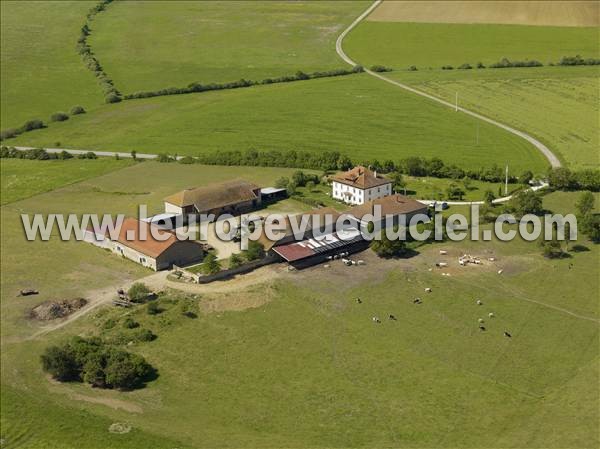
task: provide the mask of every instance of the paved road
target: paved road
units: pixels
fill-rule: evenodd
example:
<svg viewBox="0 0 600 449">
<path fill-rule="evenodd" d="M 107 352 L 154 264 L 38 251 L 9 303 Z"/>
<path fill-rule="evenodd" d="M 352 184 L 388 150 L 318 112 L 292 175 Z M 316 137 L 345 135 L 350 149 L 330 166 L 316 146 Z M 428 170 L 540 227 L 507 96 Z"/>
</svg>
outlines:
<svg viewBox="0 0 600 449">
<path fill-rule="evenodd" d="M 365 69 L 366 73 L 377 78 L 401 88 L 434 101 L 448 107 L 452 108 L 503 129 L 526 140 L 537 148 L 545 157 L 553 168 L 561 167 L 561 162 L 551 150 L 535 138 L 524 132 L 465 108 L 461 107 L 456 108 L 456 105 L 442 99 L 386 77 L 380 73 Z M 347 28 L 341 33 L 336 42 L 336 51 L 341 58 L 347 63 L 354 66 L 359 64 L 351 59 L 344 51 L 342 47 L 343 40 L 349 32 L 361 22 L 366 17 L 380 4 L 382 0 L 377 0 L 365 11 Z"/>
<path fill-rule="evenodd" d="M 76 155 L 84 154 L 90 152 L 94 153 L 100 157 L 116 157 L 117 155 L 121 158 L 132 158 L 132 154 L 130 153 L 119 152 L 101 151 L 79 150 L 77 149 L 53 148 L 44 148 L 46 152 L 51 153 L 60 153 L 63 151 Z M 154 159 L 158 157 L 158 154 L 136 153 L 136 158 L 143 159 Z M 40 147 L 29 147 L 19 146 L 14 148 L 20 151 L 25 151 Z M 177 157 L 178 160 L 182 158 L 182 155 Z"/>
</svg>

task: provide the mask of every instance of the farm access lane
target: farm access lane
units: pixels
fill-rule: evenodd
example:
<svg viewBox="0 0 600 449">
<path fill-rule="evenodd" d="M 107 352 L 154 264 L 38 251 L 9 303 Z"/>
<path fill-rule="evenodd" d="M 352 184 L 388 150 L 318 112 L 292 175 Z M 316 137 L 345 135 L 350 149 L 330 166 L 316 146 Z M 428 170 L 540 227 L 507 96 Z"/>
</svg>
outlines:
<svg viewBox="0 0 600 449">
<path fill-rule="evenodd" d="M 440 98 L 386 77 L 380 73 L 377 73 L 365 68 L 365 72 L 372 76 L 408 91 L 434 101 L 443 105 L 464 113 L 503 129 L 508 132 L 526 140 L 542 153 L 554 169 L 562 166 L 561 162 L 555 154 L 544 144 L 528 134 L 507 125 L 465 108 L 455 105 Z M 344 51 L 342 47 L 343 40 L 350 31 L 354 28 L 376 8 L 381 4 L 382 0 L 375 0 L 371 5 L 340 34 L 336 42 L 336 51 L 343 60 L 350 65 L 354 66 L 359 65 L 356 61 L 352 60 Z"/>
</svg>

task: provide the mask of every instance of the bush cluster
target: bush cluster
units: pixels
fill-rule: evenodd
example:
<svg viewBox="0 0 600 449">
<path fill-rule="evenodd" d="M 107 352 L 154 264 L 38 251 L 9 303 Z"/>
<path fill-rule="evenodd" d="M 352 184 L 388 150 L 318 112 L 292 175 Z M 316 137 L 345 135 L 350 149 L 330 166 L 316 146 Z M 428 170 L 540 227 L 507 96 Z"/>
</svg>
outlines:
<svg viewBox="0 0 600 449">
<path fill-rule="evenodd" d="M 91 32 L 90 24 L 96 15 L 104 10 L 114 0 L 102 0 L 88 12 L 86 22 L 82 27 L 77 43 L 77 48 L 87 68 L 93 72 L 103 89 L 105 101 L 107 103 L 115 103 L 121 101 L 121 94 L 115 87 L 113 82 L 104 71 L 99 61 L 93 52 L 87 40 Z"/>
<path fill-rule="evenodd" d="M 507 58 L 503 58 L 500 61 L 489 65 L 490 68 L 505 68 L 528 67 L 540 67 L 544 65 L 536 60 L 512 61 Z"/>
<path fill-rule="evenodd" d="M 23 133 L 38 129 L 45 128 L 46 126 L 42 120 L 37 119 L 33 119 L 26 122 L 19 128 L 11 128 L 4 130 L 0 131 L 0 141 L 11 138 L 15 137 Z"/>
<path fill-rule="evenodd" d="M 125 95 L 123 98 L 127 100 L 132 99 L 148 98 L 159 96 L 186 94 L 218 90 L 232 89 L 249 87 L 257 85 L 263 85 L 289 82 L 328 77 L 343 76 L 365 71 L 362 66 L 356 66 L 350 70 L 344 69 L 339 69 L 320 72 L 306 73 L 299 71 L 294 75 L 289 75 L 273 78 L 267 78 L 260 81 L 249 80 L 243 79 L 236 81 L 225 83 L 217 83 L 203 84 L 196 82 L 190 84 L 186 87 L 174 87 L 166 88 L 155 91 L 144 91 Z"/>
<path fill-rule="evenodd" d="M 50 116 L 50 121 L 52 122 L 56 122 L 65 121 L 69 119 L 69 115 L 67 113 L 61 112 L 56 112 Z"/>
<path fill-rule="evenodd" d="M 75 337 L 68 342 L 61 345 L 51 346 L 46 349 L 41 357 L 42 366 L 45 372 L 49 373 L 52 377 L 60 381 L 76 381 L 88 383 L 95 387 L 128 390 L 141 386 L 146 379 L 152 374 L 153 370 L 142 356 L 127 352 L 104 342 L 99 338 L 89 338 Z"/>
<path fill-rule="evenodd" d="M 382 65 L 374 65 L 370 67 L 370 70 L 374 72 L 389 72 L 393 70 L 391 67 L 387 67 Z"/>
<path fill-rule="evenodd" d="M 551 187 L 557 190 L 569 191 L 574 190 L 587 190 L 595 192 L 600 192 L 600 170 L 596 169 L 585 169 L 577 171 L 573 171 L 567 168 L 561 167 L 549 170 L 548 175 L 548 181 Z"/>
<path fill-rule="evenodd" d="M 556 65 L 565 66 L 589 65 L 600 65 L 600 59 L 592 58 L 583 58 L 579 55 L 574 56 L 566 56 L 562 58 Z"/>
</svg>

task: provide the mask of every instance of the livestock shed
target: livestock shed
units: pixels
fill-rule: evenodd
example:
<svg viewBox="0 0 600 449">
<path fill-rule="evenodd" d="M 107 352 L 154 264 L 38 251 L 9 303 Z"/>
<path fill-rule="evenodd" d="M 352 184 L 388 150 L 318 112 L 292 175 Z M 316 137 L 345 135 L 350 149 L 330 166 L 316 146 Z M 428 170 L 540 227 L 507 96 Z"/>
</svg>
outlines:
<svg viewBox="0 0 600 449">
<path fill-rule="evenodd" d="M 186 216 L 190 214 L 213 214 L 217 215 L 226 214 L 239 215 L 253 210 L 261 205 L 261 189 L 256 185 L 247 181 L 241 180 L 236 180 L 213 185 L 183 190 L 164 199 L 165 209 L 165 213 L 170 213 L 178 215 L 182 214 Z"/>
<path fill-rule="evenodd" d="M 326 261 L 329 256 L 338 255 L 342 253 L 348 254 L 363 250 L 368 247 L 369 241 L 365 240 L 358 229 L 354 228 L 349 228 L 317 237 L 310 238 L 299 242 L 290 243 L 275 247 L 273 251 L 280 256 L 291 265 L 299 269 L 314 265 Z"/>
<path fill-rule="evenodd" d="M 126 218 L 120 227 L 118 236 L 110 249 L 115 253 L 156 271 L 170 268 L 172 265 L 183 266 L 199 262 L 203 259 L 204 251 L 198 242 L 186 240 L 179 240 L 173 233 L 146 222 L 131 218 Z"/>
<path fill-rule="evenodd" d="M 268 237 L 264 231 L 264 229 L 258 240 L 263 246 L 267 254 L 271 254 L 274 247 L 307 238 L 312 237 L 318 228 L 324 230 L 327 224 L 331 224 L 333 230 L 335 222 L 341 214 L 333 208 L 325 207 L 306 213 L 286 217 L 285 221 L 282 225 L 285 229 L 278 231 L 278 238 L 273 240 Z M 297 239 L 293 232 L 292 219 L 299 225 L 304 219 L 307 224 L 304 234 Z"/>
<path fill-rule="evenodd" d="M 287 198 L 288 194 L 287 193 L 287 189 L 283 188 L 269 187 L 265 187 L 260 190 L 262 202 L 274 202 L 283 199 Z"/>
</svg>

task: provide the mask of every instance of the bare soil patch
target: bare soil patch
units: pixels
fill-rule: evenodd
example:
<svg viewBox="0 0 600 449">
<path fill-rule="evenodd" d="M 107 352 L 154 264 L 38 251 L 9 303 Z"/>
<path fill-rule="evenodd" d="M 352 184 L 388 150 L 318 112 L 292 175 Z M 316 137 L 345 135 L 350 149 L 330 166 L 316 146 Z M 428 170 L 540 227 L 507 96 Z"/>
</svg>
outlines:
<svg viewBox="0 0 600 449">
<path fill-rule="evenodd" d="M 31 318 L 43 321 L 52 320 L 66 317 L 85 306 L 89 302 L 83 298 L 73 298 L 75 299 L 70 299 L 55 301 L 46 301 L 35 307 L 31 310 L 30 315 Z"/>
<path fill-rule="evenodd" d="M 385 1 L 368 16 L 367 21 L 392 22 L 444 23 L 482 23 L 549 26 L 590 27 L 600 25 L 600 3 L 595 1 L 417 1 Z"/>
</svg>

